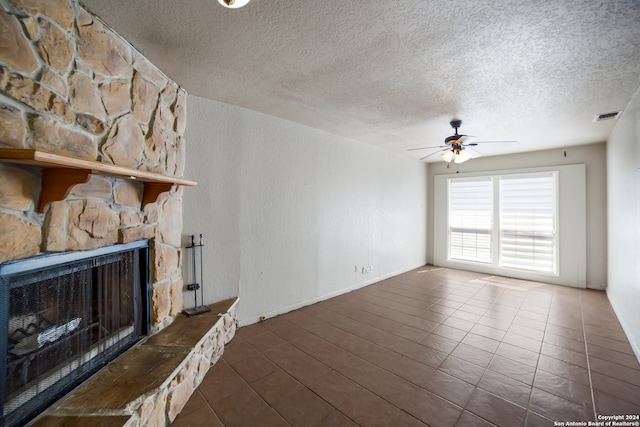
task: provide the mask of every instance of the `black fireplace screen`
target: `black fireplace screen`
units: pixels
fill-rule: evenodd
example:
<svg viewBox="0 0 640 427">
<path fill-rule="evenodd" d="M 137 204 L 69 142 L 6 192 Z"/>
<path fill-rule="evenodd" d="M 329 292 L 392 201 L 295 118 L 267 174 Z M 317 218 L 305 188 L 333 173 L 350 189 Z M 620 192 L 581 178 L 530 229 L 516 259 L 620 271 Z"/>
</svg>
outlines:
<svg viewBox="0 0 640 427">
<path fill-rule="evenodd" d="M 5 347 L 0 354 L 1 381 L 0 402 L 2 410 L 2 425 L 8 426 L 21 425 L 132 345 L 148 331 L 147 284 L 148 255 L 146 241 L 125 245 L 117 245 L 93 251 L 41 256 L 0 265 L 0 339 Z"/>
</svg>

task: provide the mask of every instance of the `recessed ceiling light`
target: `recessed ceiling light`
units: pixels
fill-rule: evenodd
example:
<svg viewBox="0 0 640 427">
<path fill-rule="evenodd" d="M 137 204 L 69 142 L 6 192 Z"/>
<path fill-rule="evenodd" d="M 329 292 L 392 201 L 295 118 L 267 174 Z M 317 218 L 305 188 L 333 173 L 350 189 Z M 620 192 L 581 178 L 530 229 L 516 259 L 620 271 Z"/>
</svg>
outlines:
<svg viewBox="0 0 640 427">
<path fill-rule="evenodd" d="M 623 111 L 613 111 L 615 112 L 604 113 L 596 115 L 593 120 L 594 124 L 596 122 L 607 120 L 615 120 L 619 118 Z"/>
</svg>

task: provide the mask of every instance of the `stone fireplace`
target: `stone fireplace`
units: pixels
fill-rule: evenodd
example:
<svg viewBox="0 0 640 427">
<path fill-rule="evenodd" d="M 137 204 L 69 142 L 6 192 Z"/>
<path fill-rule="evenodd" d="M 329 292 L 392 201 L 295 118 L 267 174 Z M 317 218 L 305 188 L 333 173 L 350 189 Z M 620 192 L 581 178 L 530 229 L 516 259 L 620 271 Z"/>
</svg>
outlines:
<svg viewBox="0 0 640 427">
<path fill-rule="evenodd" d="M 8 343 L 6 351 L 0 354 L 0 407 L 5 426 L 21 425 L 54 402 L 69 389 L 73 388 L 137 342 L 148 331 L 147 276 L 148 265 L 146 240 L 140 240 L 130 244 L 109 246 L 92 251 L 81 251 L 43 255 L 0 265 L 0 324 L 9 326 L 0 330 L 0 342 Z"/>
<path fill-rule="evenodd" d="M 186 108 L 186 93 L 97 19 L 72 0 L 8 0 L 0 5 L 1 42 L 0 47 L 0 148 L 32 149 L 177 177 L 184 173 Z M 136 181 L 92 174 L 86 183 L 70 186 L 64 199 L 51 202 L 38 213 L 42 170 L 0 160 L 0 262 L 32 256 L 40 253 L 94 249 L 108 245 L 146 239 L 151 240 L 152 282 L 152 329 L 159 329 L 182 310 L 182 279 L 180 260 L 182 221 L 182 186 L 163 193 L 152 203 L 142 206 L 143 186 Z"/>
<path fill-rule="evenodd" d="M 182 201 L 185 159 L 186 92 L 162 73 L 137 51 L 74 0 L 0 0 L 0 263 L 53 253 L 95 250 L 113 245 L 125 245 L 144 240 L 149 242 L 148 267 L 150 338 L 140 347 L 147 356 L 153 348 L 163 348 L 157 362 L 166 368 L 166 377 L 147 382 L 164 388 L 144 391 L 107 409 L 128 425 L 164 424 L 175 417 L 208 368 L 220 356 L 224 343 L 231 339 L 235 330 L 235 301 L 226 302 L 210 315 L 194 321 L 199 327 L 185 327 L 203 334 L 189 339 L 193 351 L 186 351 L 183 344 L 178 351 L 160 337 L 183 325 L 182 228 Z M 57 156 L 65 165 L 16 160 L 20 154 L 26 152 Z M 74 403 L 55 414 L 93 415 Z M 149 176 L 177 184 L 155 186 L 143 181 Z"/>
</svg>

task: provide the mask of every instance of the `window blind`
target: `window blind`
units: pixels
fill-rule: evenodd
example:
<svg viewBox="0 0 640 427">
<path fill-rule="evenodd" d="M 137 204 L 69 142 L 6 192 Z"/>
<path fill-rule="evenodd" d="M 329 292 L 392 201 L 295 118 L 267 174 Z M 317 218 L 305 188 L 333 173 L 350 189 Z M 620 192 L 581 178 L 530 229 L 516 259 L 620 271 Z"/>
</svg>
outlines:
<svg viewBox="0 0 640 427">
<path fill-rule="evenodd" d="M 543 272 L 556 273 L 556 175 L 553 171 L 543 173 L 501 176 L 499 180 L 500 230 L 500 266 L 531 270 Z"/>
<path fill-rule="evenodd" d="M 492 243 L 493 201 L 493 181 L 491 177 L 481 177 L 468 179 L 449 179 L 449 258 L 453 259 L 486 263 L 491 263 Z"/>
</svg>

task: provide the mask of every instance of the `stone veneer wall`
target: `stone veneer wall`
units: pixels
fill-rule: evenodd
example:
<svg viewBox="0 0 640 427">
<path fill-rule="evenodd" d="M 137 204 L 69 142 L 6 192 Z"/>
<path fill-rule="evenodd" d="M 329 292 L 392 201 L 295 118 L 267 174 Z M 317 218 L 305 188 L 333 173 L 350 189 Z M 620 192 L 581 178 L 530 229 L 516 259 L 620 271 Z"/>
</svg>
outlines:
<svg viewBox="0 0 640 427">
<path fill-rule="evenodd" d="M 83 9 L 76 0 L 0 0 L 0 148 L 36 149 L 173 176 L 183 176 L 185 155 L 186 93 L 98 19 Z M 93 175 L 87 183 L 74 186 L 64 200 L 50 203 L 43 214 L 35 211 L 40 188 L 40 169 L 0 162 L 0 262 L 32 256 L 42 252 L 94 249 L 105 245 L 147 239 L 151 241 L 152 326 L 157 331 L 167 325 L 183 309 L 183 286 L 181 268 L 182 188 L 162 194 L 156 202 L 141 207 L 142 185 L 136 182 Z"/>
</svg>

